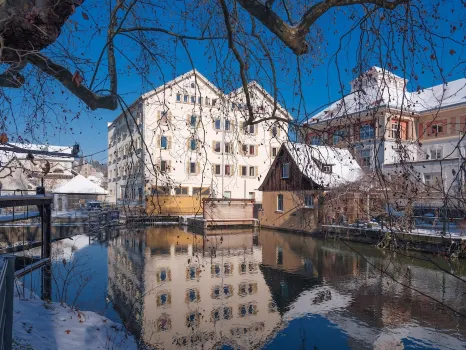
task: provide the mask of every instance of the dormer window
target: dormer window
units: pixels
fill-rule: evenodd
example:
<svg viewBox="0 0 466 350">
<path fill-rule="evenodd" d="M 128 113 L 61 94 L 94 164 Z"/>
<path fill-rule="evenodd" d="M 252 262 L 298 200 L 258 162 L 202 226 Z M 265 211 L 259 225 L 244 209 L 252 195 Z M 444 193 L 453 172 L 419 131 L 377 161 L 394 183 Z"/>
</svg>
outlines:
<svg viewBox="0 0 466 350">
<path fill-rule="evenodd" d="M 331 174 L 332 172 L 332 165 L 326 164 L 322 164 L 321 169 L 322 172 L 327 174 Z"/>
</svg>

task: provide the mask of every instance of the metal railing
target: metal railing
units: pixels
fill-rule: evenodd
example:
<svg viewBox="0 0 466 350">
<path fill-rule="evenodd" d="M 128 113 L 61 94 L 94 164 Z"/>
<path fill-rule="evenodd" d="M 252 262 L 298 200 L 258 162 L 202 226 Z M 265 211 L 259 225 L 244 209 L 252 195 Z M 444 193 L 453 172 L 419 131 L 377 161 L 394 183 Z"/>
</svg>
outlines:
<svg viewBox="0 0 466 350">
<path fill-rule="evenodd" d="M 0 350 L 11 350 L 12 348 L 13 313 L 14 279 L 14 268 L 15 256 L 4 256 L 0 258 Z"/>
</svg>

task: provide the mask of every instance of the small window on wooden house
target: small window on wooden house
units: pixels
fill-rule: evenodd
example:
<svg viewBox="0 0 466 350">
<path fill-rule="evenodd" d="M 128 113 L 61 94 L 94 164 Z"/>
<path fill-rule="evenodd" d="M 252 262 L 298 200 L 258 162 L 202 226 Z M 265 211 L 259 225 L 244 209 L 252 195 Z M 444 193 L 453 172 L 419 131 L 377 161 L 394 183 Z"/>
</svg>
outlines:
<svg viewBox="0 0 466 350">
<path fill-rule="evenodd" d="M 289 175 L 290 169 L 290 163 L 283 163 L 282 166 L 282 174 L 281 174 L 283 179 L 288 179 L 290 174 Z"/>
</svg>

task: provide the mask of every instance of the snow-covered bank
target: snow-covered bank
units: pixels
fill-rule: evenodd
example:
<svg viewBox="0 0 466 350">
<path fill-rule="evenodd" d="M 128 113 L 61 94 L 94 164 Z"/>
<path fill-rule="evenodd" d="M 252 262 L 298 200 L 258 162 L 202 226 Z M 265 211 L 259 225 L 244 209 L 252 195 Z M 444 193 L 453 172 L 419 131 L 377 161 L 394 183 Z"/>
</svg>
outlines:
<svg viewBox="0 0 466 350">
<path fill-rule="evenodd" d="M 93 312 L 80 311 L 59 303 L 50 303 L 42 301 L 38 297 L 26 290 L 25 297 L 19 295 L 19 291 L 23 292 L 22 287 L 18 286 L 15 291 L 14 306 L 13 338 L 14 342 L 13 349 L 91 349 L 137 349 L 136 340 L 125 331 L 124 327 L 108 319 Z"/>
</svg>

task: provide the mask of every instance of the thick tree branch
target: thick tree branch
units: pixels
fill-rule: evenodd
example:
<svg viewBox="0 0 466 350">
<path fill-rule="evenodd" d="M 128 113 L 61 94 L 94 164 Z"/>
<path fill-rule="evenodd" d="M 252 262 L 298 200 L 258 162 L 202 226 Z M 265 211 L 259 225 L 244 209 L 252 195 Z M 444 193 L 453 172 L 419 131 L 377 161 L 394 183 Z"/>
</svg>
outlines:
<svg viewBox="0 0 466 350">
<path fill-rule="evenodd" d="M 19 73 L 28 63 L 24 60 L 17 64 L 12 64 L 4 73 L 0 74 L 0 87 L 17 88 L 21 87 L 24 81 L 24 77 Z"/>
<path fill-rule="evenodd" d="M 298 24 L 294 26 L 288 24 L 268 6 L 259 0 L 236 0 L 243 8 L 260 21 L 286 45 L 297 55 L 301 55 L 308 52 L 309 48 L 305 38 L 309 31 L 310 26 L 316 22 L 323 14 L 333 7 L 342 6 L 347 6 L 361 4 L 372 4 L 384 9 L 393 10 L 398 6 L 409 2 L 411 0 L 394 0 L 390 1 L 386 0 L 328 0 L 322 1 L 310 7 L 306 12 Z"/>
<path fill-rule="evenodd" d="M 113 94 L 105 96 L 96 94 L 80 83 L 76 83 L 71 72 L 64 67 L 52 61 L 48 58 L 38 53 L 34 54 L 28 55 L 27 60 L 43 72 L 53 77 L 59 81 L 71 92 L 93 110 L 100 108 L 104 109 L 115 110 L 118 106 L 117 96 Z"/>
</svg>

